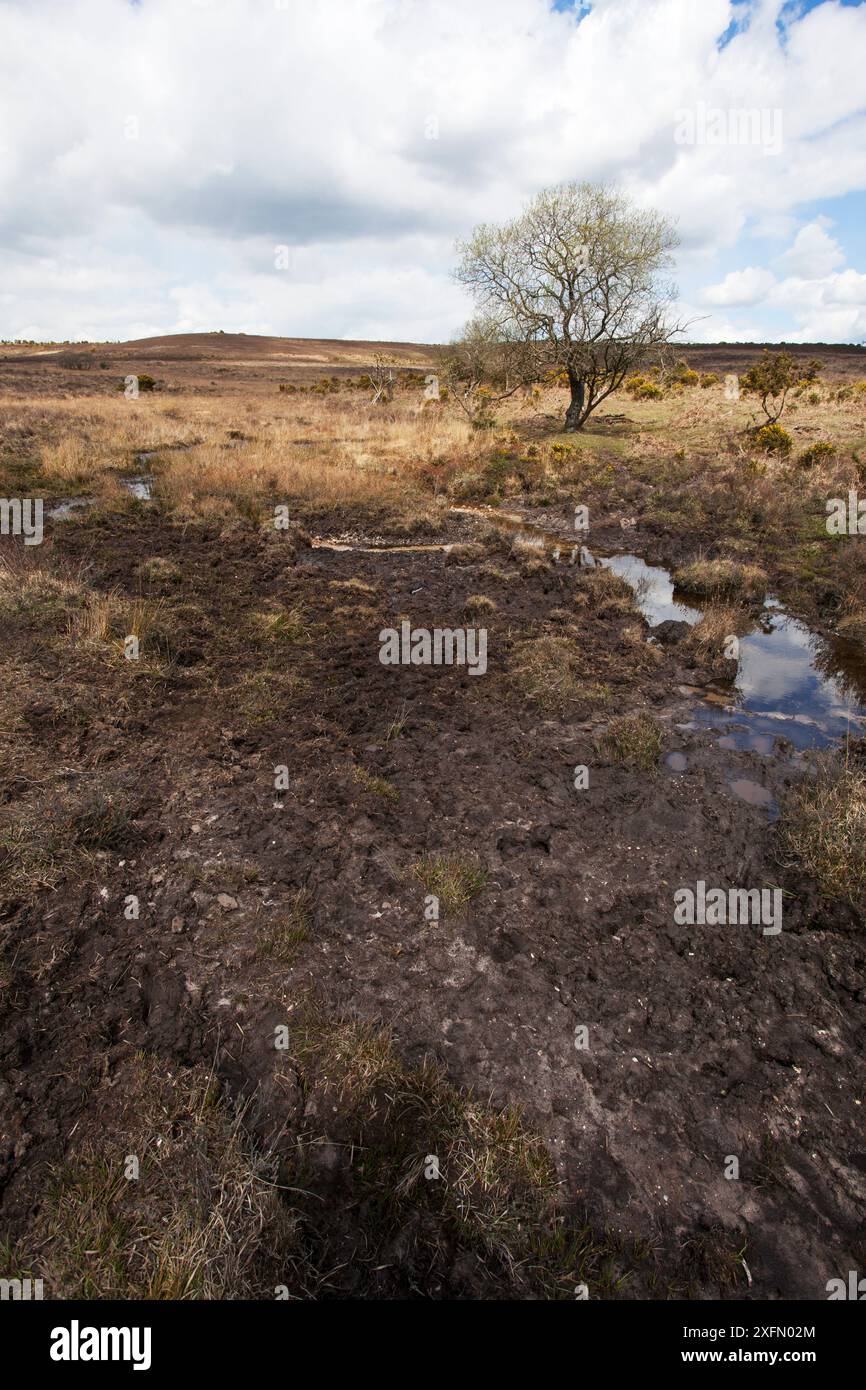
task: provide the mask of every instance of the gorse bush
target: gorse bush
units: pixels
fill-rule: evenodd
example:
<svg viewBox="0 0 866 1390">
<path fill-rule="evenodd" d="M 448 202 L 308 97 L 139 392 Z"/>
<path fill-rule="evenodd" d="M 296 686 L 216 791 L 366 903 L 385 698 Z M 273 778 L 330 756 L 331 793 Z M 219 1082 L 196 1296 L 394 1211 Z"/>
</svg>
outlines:
<svg viewBox="0 0 866 1390">
<path fill-rule="evenodd" d="M 635 399 L 661 399 L 664 393 L 661 387 L 644 375 L 636 374 L 625 380 L 624 389 Z"/>
<path fill-rule="evenodd" d="M 818 441 L 800 453 L 796 462 L 803 468 L 810 468 L 822 462 L 829 462 L 836 454 L 836 446 L 827 441 Z"/>
<path fill-rule="evenodd" d="M 686 359 L 678 359 L 673 366 L 665 370 L 664 375 L 665 384 L 674 387 L 691 387 L 697 385 L 701 379 L 699 373 L 689 367 Z"/>
<path fill-rule="evenodd" d="M 765 452 L 785 457 L 790 453 L 793 446 L 793 440 L 790 434 L 777 423 L 768 423 L 757 429 L 754 433 L 754 440 Z"/>
</svg>

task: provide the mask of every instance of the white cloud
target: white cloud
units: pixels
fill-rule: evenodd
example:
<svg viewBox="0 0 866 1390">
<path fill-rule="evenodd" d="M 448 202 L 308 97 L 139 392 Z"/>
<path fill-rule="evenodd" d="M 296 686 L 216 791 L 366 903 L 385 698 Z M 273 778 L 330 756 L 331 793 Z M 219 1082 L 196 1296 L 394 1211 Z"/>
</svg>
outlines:
<svg viewBox="0 0 866 1390">
<path fill-rule="evenodd" d="M 749 25 L 720 51 L 716 44 L 736 10 L 725 0 L 597 0 L 583 22 L 541 0 L 340 0 L 281 8 L 269 0 L 0 0 L 4 39 L 0 58 L 0 335 L 11 336 L 39 323 L 41 334 L 125 336 L 144 322 L 158 331 L 188 325 L 344 336 L 446 337 L 466 314 L 465 300 L 448 278 L 454 240 L 478 221 L 509 216 L 540 186 L 563 179 L 607 177 L 679 220 L 684 264 L 711 263 L 754 223 L 765 236 L 795 227 L 798 203 L 866 189 L 866 118 L 862 111 L 866 8 L 826 3 L 790 25 L 783 45 L 775 28 L 782 0 L 751 0 Z M 758 143 L 676 143 L 677 112 L 704 109 L 780 112 L 780 149 L 771 155 Z M 811 281 L 839 271 L 845 256 L 819 219 L 800 231 L 778 275 Z M 758 304 L 771 271 L 750 266 L 710 287 L 701 298 L 714 308 Z M 272 268 L 275 243 L 294 247 L 291 277 Z M 819 312 L 840 323 L 860 306 L 827 300 Z"/>
<path fill-rule="evenodd" d="M 838 242 L 828 233 L 829 220 L 822 217 L 801 228 L 796 235 L 793 246 L 780 257 L 776 264 L 789 274 L 807 279 L 815 279 L 829 274 L 845 263 L 845 254 Z"/>
<path fill-rule="evenodd" d="M 788 311 L 797 327 L 788 335 L 792 341 L 838 341 L 855 342 L 866 341 L 866 276 L 849 269 L 838 273 L 831 273 L 811 279 L 792 276 L 777 284 L 767 298 L 767 306 L 781 308 Z"/>
<path fill-rule="evenodd" d="M 679 341 L 693 343 L 701 343 L 767 341 L 772 339 L 764 333 L 760 320 L 756 318 L 743 322 L 735 321 L 723 315 L 708 313 L 699 306 L 684 303 L 680 306 L 689 325 L 688 330 Z"/>
<path fill-rule="evenodd" d="M 845 258 L 839 244 L 829 233 L 830 219 L 820 218 L 799 229 L 790 248 L 775 260 L 776 267 L 790 272 L 779 278 L 767 268 L 751 267 L 730 273 L 719 283 L 705 287 L 698 296 L 699 304 L 714 308 L 742 306 L 786 315 L 789 325 L 783 336 L 790 341 L 861 341 L 866 339 L 866 276 L 851 268 L 839 269 Z M 712 314 L 702 326 L 702 341 L 722 336 L 718 321 Z M 737 339 L 742 336 L 741 329 L 736 331 Z"/>
<path fill-rule="evenodd" d="M 721 283 L 707 287 L 701 294 L 702 303 L 719 307 L 746 306 L 753 305 L 761 301 L 776 282 L 775 276 L 768 270 L 758 267 L 749 267 L 741 271 L 730 272 Z"/>
</svg>

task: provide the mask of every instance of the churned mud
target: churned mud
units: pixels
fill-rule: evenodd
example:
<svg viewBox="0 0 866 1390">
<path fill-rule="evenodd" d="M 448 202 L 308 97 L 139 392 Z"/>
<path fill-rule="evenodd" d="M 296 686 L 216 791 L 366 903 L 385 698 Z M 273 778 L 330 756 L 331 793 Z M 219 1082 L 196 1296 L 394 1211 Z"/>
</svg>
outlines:
<svg viewBox="0 0 866 1390">
<path fill-rule="evenodd" d="M 116 661 L 97 690 L 84 651 L 4 617 L 4 651 L 25 695 L 14 724 L 6 724 L 3 805 L 6 860 L 85 816 L 88 796 L 104 797 L 85 857 L 62 869 L 36 858 L 5 887 L 1 1184 L 3 1233 L 22 1250 L 45 1214 L 50 1178 L 80 1134 L 119 1124 L 113 1081 L 144 1051 L 167 1070 L 200 1070 L 247 1104 L 245 1123 L 256 1145 L 279 1156 L 281 1181 L 308 1243 L 333 1261 L 322 1293 L 492 1296 L 507 1287 L 485 1256 L 442 1244 L 432 1274 L 415 1216 L 400 1218 L 383 1256 L 371 1249 L 358 1193 L 363 1156 L 344 1111 L 291 1050 L 274 1049 L 275 1030 L 314 1004 L 327 1015 L 386 1025 L 407 1068 L 435 1058 L 451 1082 L 495 1107 L 518 1105 L 552 1158 L 560 1207 L 572 1229 L 591 1232 L 605 1256 L 590 1266 L 590 1296 L 822 1298 L 827 1278 L 866 1262 L 864 935 L 855 907 L 825 899 L 780 850 L 777 808 L 842 738 L 857 762 L 864 690 L 839 653 L 793 618 L 760 607 L 733 669 L 710 672 L 688 653 L 689 613 L 662 566 L 647 574 L 634 537 L 606 535 L 573 560 L 563 520 L 548 541 L 467 513 L 443 515 L 439 534 L 398 544 L 341 530 L 276 535 L 250 525 L 169 524 L 148 501 L 144 469 L 130 475 L 140 504 L 112 514 L 55 521 L 46 549 L 57 572 L 82 574 L 99 593 L 156 599 L 162 620 L 143 645 L 160 659 L 133 681 Z M 414 627 L 485 627 L 488 669 L 381 664 L 379 632 L 409 619 Z M 677 923 L 673 894 L 697 884 L 782 890 L 783 928 Z M 617 759 L 605 734 L 614 718 L 649 713 L 661 733 L 654 766 Z M 432 1122 L 418 1142 L 434 1156 L 441 1138 Z"/>
</svg>

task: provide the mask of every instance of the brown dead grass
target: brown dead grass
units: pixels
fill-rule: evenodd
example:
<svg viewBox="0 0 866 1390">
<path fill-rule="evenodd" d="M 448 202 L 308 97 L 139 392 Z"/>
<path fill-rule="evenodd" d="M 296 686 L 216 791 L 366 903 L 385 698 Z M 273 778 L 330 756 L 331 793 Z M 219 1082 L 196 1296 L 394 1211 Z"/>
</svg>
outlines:
<svg viewBox="0 0 866 1390">
<path fill-rule="evenodd" d="M 172 1070 L 162 1060 L 138 1054 L 119 1068 L 112 1080 L 111 1120 L 74 1142 L 65 1159 L 51 1174 L 25 1251 L 7 1253 L 6 1263 L 44 1280 L 48 1297 L 88 1299 L 226 1299 L 273 1295 L 273 1269 L 278 1254 L 283 1270 L 291 1267 L 295 1233 L 290 1212 L 280 1204 L 268 1162 L 254 1157 L 243 1136 L 240 1119 L 219 1100 L 219 1089 L 206 1069 Z M 138 1161 L 138 1177 L 131 1176 L 130 1157 Z"/>
</svg>

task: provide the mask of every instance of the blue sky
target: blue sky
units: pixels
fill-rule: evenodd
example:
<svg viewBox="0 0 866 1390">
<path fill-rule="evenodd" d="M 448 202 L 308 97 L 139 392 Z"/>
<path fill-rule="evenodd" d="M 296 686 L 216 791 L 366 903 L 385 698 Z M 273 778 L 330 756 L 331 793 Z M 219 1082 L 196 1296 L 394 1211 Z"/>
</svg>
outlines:
<svg viewBox="0 0 866 1390">
<path fill-rule="evenodd" d="M 569 179 L 606 179 L 675 220 L 681 239 L 676 271 L 681 311 L 696 338 L 866 341 L 866 8 L 853 0 L 471 0 L 322 0 L 314 5 L 271 0 L 0 0 L 0 336 L 118 338 L 164 332 L 218 329 L 314 336 L 443 340 L 458 330 L 472 308 L 451 277 L 456 241 L 477 223 L 512 217 L 541 187 Z"/>
</svg>

